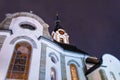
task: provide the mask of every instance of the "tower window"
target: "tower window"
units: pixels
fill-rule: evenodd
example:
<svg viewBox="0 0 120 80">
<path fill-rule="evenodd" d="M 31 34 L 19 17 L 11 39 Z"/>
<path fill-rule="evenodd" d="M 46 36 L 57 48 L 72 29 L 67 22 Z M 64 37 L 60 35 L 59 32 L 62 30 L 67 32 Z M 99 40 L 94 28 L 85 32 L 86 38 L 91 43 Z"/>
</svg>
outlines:
<svg viewBox="0 0 120 80">
<path fill-rule="evenodd" d="M 21 43 L 17 43 L 15 47 L 11 62 L 9 67 L 7 75 L 7 79 L 23 79 L 27 80 L 28 79 L 29 69 L 31 54 L 31 49 L 32 49 L 31 45 L 26 42 L 19 42 Z"/>
<path fill-rule="evenodd" d="M 70 67 L 71 75 L 71 79 L 74 80 L 80 80 L 78 78 L 78 74 L 76 66 L 73 64 L 71 64 Z"/>
<path fill-rule="evenodd" d="M 64 43 L 64 42 L 63 38 L 60 38 L 60 42 L 63 43 Z"/>
</svg>

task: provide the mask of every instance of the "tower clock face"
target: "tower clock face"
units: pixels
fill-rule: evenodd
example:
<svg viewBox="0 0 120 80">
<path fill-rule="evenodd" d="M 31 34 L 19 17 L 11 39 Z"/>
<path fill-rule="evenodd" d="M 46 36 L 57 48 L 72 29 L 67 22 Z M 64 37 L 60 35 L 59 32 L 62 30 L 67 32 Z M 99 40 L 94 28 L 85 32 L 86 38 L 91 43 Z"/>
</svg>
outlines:
<svg viewBox="0 0 120 80">
<path fill-rule="evenodd" d="M 64 31 L 60 30 L 59 32 L 62 36 L 64 33 Z"/>
</svg>

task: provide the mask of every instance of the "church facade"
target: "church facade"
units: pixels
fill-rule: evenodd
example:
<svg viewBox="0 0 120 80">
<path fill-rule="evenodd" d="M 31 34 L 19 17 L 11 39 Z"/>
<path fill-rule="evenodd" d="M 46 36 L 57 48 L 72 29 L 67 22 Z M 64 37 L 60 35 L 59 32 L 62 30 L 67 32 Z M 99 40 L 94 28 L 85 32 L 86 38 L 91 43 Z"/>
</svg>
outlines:
<svg viewBox="0 0 120 80">
<path fill-rule="evenodd" d="M 96 75 L 92 72 L 99 68 L 101 69 L 100 67 L 103 61 L 100 59 L 93 57 L 89 56 L 89 54 L 77 48 L 69 43 L 69 36 L 65 30 L 61 27 L 60 22 L 58 16 L 57 16 L 55 28 L 52 33 L 52 35 L 51 36 L 48 30 L 49 26 L 49 25 L 44 22 L 41 18 L 36 15 L 32 13 L 24 12 L 20 12 L 12 14 L 7 14 L 7 15 L 6 19 L 1 22 L 0 27 L 0 80 L 96 80 L 96 78 L 91 79 L 90 77 Z M 106 80 L 101 78 L 100 78 L 99 80 Z M 120 80 L 116 78 L 115 80 Z M 107 79 L 110 80 L 112 79 Z"/>
</svg>

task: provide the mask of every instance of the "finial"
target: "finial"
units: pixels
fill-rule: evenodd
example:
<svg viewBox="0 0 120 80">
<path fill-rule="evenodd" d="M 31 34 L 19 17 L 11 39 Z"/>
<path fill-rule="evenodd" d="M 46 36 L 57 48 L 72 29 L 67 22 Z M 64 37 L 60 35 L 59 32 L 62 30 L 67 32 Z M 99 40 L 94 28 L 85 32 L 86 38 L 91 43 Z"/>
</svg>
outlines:
<svg viewBox="0 0 120 80">
<path fill-rule="evenodd" d="M 12 16 L 13 15 L 9 13 L 7 14 L 6 15 L 7 18 L 11 18 Z"/>
<path fill-rule="evenodd" d="M 59 15 L 57 11 L 56 16 L 58 16 Z"/>
<path fill-rule="evenodd" d="M 59 14 L 57 12 L 56 15 L 56 20 L 59 20 L 59 16 L 58 18 Z"/>
<path fill-rule="evenodd" d="M 33 13 L 33 11 L 30 11 L 30 13 Z"/>
<path fill-rule="evenodd" d="M 56 14 L 55 27 L 54 31 L 58 31 L 57 30 L 62 28 L 60 24 L 60 21 L 58 11 Z"/>
<path fill-rule="evenodd" d="M 56 14 L 56 23 L 60 23 L 58 11 Z"/>
</svg>

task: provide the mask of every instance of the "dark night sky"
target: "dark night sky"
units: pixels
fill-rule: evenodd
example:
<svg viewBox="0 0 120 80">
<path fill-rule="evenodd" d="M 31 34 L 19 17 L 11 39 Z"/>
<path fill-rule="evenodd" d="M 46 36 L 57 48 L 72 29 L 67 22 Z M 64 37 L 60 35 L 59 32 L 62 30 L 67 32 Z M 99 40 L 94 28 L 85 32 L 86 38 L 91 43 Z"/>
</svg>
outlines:
<svg viewBox="0 0 120 80">
<path fill-rule="evenodd" d="M 50 32 L 53 30 L 54 26 L 55 15 L 58 11 L 59 12 L 62 26 L 70 36 L 70 43 L 77 46 L 78 48 L 83 50 L 87 52 L 91 55 L 99 57 L 103 54 L 106 53 L 110 53 L 117 57 L 119 60 L 120 58 L 120 15 L 120 0 L 47 0 L 49 1 L 45 0 L 0 0 L 0 21 L 1 21 L 5 18 L 5 14 L 8 13 L 23 12 L 21 11 L 27 12 L 31 11 L 42 18 L 50 27 L 49 28 Z"/>
</svg>

